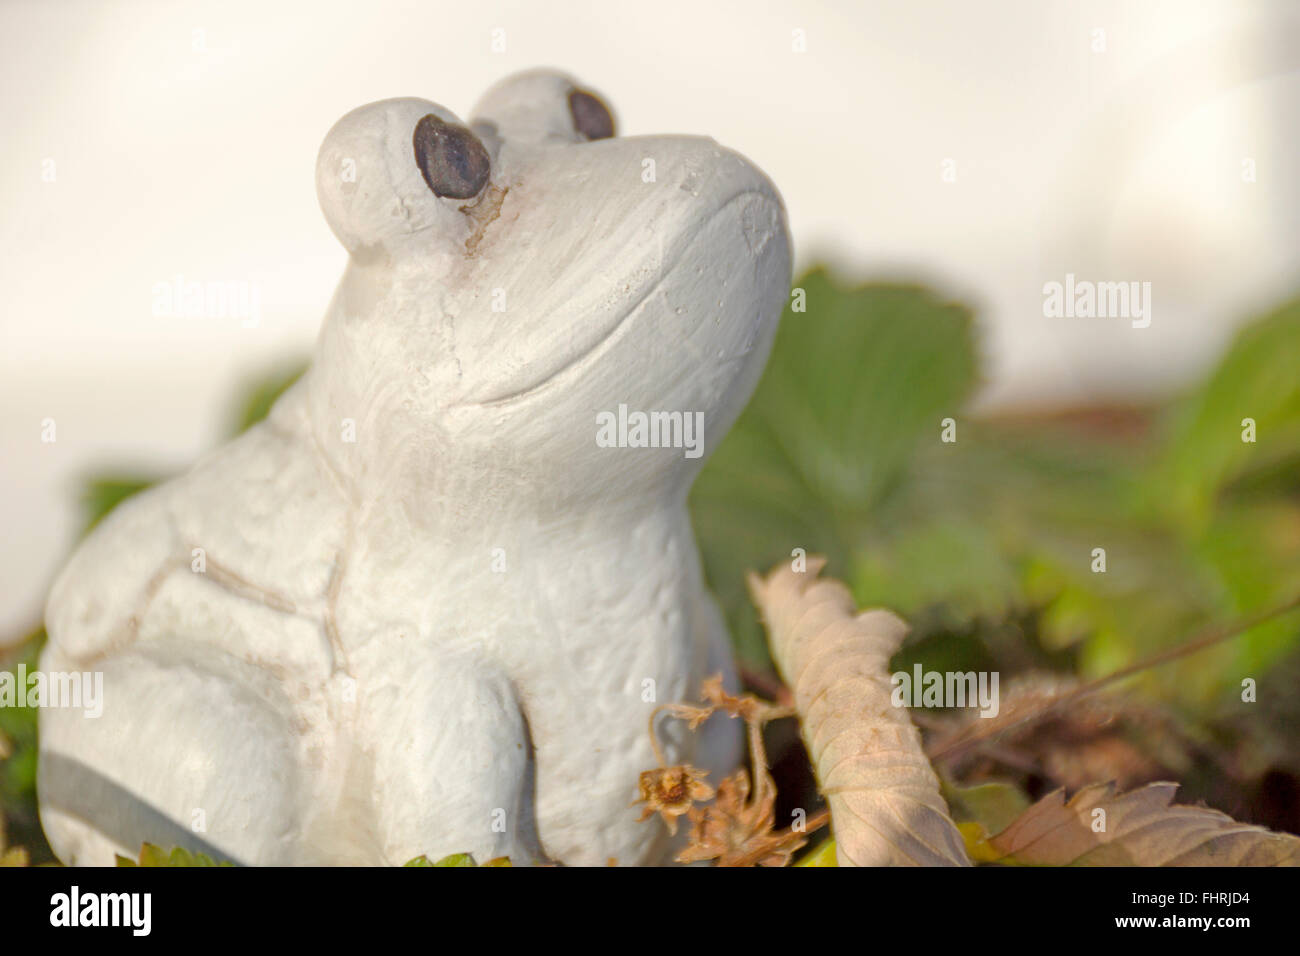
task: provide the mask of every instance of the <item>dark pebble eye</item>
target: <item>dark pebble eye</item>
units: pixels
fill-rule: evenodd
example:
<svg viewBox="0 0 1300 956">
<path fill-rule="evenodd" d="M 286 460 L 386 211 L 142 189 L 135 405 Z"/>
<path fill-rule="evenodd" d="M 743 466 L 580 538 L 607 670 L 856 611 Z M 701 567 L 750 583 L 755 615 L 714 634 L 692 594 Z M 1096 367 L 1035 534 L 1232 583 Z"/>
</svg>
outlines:
<svg viewBox="0 0 1300 956">
<path fill-rule="evenodd" d="M 458 199 L 473 198 L 482 190 L 490 175 L 490 158 L 480 140 L 467 128 L 445 122 L 434 114 L 429 114 L 420 119 L 414 131 L 413 143 L 416 162 L 428 186 L 438 197 Z"/>
<path fill-rule="evenodd" d="M 569 106 L 576 131 L 589 140 L 595 140 L 613 137 L 615 132 L 614 120 L 609 110 L 597 96 L 581 90 L 575 89 L 568 94 Z"/>
</svg>

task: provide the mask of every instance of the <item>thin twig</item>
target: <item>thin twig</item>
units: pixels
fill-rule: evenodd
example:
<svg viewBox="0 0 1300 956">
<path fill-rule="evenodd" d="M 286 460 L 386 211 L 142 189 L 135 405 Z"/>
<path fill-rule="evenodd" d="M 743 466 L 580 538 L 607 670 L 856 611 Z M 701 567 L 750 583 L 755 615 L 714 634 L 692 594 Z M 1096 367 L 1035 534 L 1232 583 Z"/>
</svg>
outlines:
<svg viewBox="0 0 1300 956">
<path fill-rule="evenodd" d="M 1175 647 L 1085 684 L 1043 705 L 1037 710 L 989 732 L 956 740 L 930 755 L 932 760 L 951 758 L 986 740 L 994 738 L 1037 721 L 1067 704 L 1140 672 L 1200 651 L 1300 608 L 1300 594 L 1283 604 L 1271 609 L 1226 625 L 1208 628 L 1203 634 Z"/>
<path fill-rule="evenodd" d="M 781 706 L 788 707 L 793 705 L 793 695 L 789 688 L 777 677 L 769 672 L 755 670 L 742 665 L 738 665 L 738 674 L 743 684 L 747 685 Z"/>
<path fill-rule="evenodd" d="M 660 705 L 652 710 L 649 719 L 649 734 L 653 750 L 657 759 L 659 767 L 663 768 L 667 766 L 664 754 L 658 740 L 655 726 L 658 715 L 667 709 L 669 705 Z"/>
</svg>

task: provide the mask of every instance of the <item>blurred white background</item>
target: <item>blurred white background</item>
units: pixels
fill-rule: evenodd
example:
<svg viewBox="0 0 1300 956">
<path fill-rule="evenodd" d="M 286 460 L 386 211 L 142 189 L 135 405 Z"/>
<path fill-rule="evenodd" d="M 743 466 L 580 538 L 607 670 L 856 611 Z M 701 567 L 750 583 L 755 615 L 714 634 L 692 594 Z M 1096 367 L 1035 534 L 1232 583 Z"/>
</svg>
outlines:
<svg viewBox="0 0 1300 956">
<path fill-rule="evenodd" d="M 0 3 L 0 94 L 5 148 L 0 153 L 0 324 L 0 453 L 3 463 L 0 637 L 38 621 L 45 589 L 79 526 L 78 479 L 102 466 L 178 469 L 214 443 L 228 421 L 232 391 L 252 373 L 308 351 L 345 257 L 317 211 L 313 183 L 315 151 L 327 128 L 349 108 L 387 96 L 423 95 L 464 116 L 490 83 L 517 69 L 544 64 L 564 68 L 609 98 L 624 134 L 679 132 L 711 135 L 759 163 L 785 193 L 800 265 L 829 260 L 848 278 L 917 278 L 978 307 L 991 366 L 983 406 L 1137 396 L 1174 385 L 1210 363 L 1236 323 L 1300 287 L 1300 188 L 1296 125 L 1300 112 L 1300 9 L 1294 2 L 1046 0 L 707 3 L 700 0 L 533 2 L 34 2 Z M 1042 286 L 1070 271 L 1082 279 L 1152 282 L 1153 322 L 1143 330 L 1121 320 L 1044 319 Z M 187 281 L 250 283 L 260 294 L 260 321 L 155 316 L 153 288 L 181 276 Z M 57 442 L 41 442 L 42 420 L 56 420 Z"/>
</svg>

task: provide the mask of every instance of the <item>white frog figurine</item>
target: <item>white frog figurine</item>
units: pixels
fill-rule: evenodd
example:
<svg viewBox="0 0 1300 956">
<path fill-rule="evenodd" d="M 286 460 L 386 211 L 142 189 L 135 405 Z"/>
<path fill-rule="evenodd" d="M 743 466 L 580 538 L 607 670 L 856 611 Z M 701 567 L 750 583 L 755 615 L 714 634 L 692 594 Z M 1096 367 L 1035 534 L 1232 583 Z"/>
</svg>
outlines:
<svg viewBox="0 0 1300 956">
<path fill-rule="evenodd" d="M 103 715 L 95 720 L 71 708 L 41 711 L 38 785 L 43 824 L 53 849 L 65 864 L 107 864 L 147 842 L 188 847 L 245 865 L 390 864 L 460 852 L 524 862 L 651 864 L 670 861 L 673 849 L 659 821 L 638 822 L 637 774 L 657 765 L 647 726 L 657 705 L 695 698 L 702 678 L 720 671 L 735 681 L 723 619 L 705 589 L 685 502 L 694 477 L 749 398 L 765 362 L 791 280 L 790 242 L 780 194 L 758 168 L 707 137 L 617 137 L 605 101 L 560 72 L 532 71 L 509 78 L 486 94 L 468 124 L 423 98 L 389 99 L 352 110 L 326 135 L 315 170 L 321 208 L 351 258 L 325 318 L 310 369 L 275 405 L 268 418 L 179 477 L 123 503 L 81 544 L 49 595 L 43 671 L 103 673 Z M 740 760 L 740 726 L 720 715 L 694 734 L 670 720 L 662 731 L 666 759 L 711 769 L 715 783 Z M 661 425 L 658 442 L 620 425 L 618 442 L 598 440 L 601 423 L 640 416 Z M 680 431 L 702 420 L 704 454 L 682 447 Z"/>
</svg>

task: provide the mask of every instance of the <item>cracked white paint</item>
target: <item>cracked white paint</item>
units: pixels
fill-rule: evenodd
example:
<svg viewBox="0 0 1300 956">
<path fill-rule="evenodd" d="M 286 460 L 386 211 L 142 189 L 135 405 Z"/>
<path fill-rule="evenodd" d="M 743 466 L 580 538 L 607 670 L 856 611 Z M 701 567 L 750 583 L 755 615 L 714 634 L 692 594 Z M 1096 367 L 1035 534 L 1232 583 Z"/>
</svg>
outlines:
<svg viewBox="0 0 1300 956">
<path fill-rule="evenodd" d="M 659 704 L 688 696 L 708 672 L 732 669 L 720 615 L 704 591 L 684 499 L 701 462 L 673 449 L 598 448 L 595 415 L 619 407 L 704 413 L 707 456 L 747 401 L 765 360 L 790 281 L 790 244 L 779 194 L 759 170 L 709 139 L 677 136 L 583 140 L 568 114 L 569 77 L 540 71 L 510 78 L 485 96 L 471 122 L 492 157 L 491 180 L 476 200 L 438 199 L 426 185 L 412 155 L 412 129 L 429 112 L 458 123 L 448 110 L 422 99 L 383 100 L 347 114 L 321 147 L 316 180 L 324 214 L 352 256 L 324 322 L 312 368 L 260 424 L 177 479 L 122 504 L 80 547 L 50 593 L 45 670 L 103 670 L 105 710 L 97 721 L 64 710 L 41 713 L 40 800 L 47 836 L 65 863 L 101 864 L 150 842 L 184 842 L 247 863 L 391 863 L 454 852 L 585 864 L 662 862 L 668 850 L 660 828 L 631 808 L 638 772 L 653 766 L 643 688 L 652 678 Z M 669 757 L 726 771 L 739 757 L 735 723 L 716 722 L 694 737 L 667 730 Z M 657 182 L 640 179 L 645 157 L 655 158 Z M 506 311 L 492 312 L 493 289 L 507 290 Z M 192 549 L 203 548 L 207 570 L 192 570 Z M 342 420 L 355 421 L 356 441 L 342 440 Z M 345 159 L 355 161 L 355 182 L 339 176 Z M 498 548 L 508 569 L 492 570 Z"/>
</svg>

